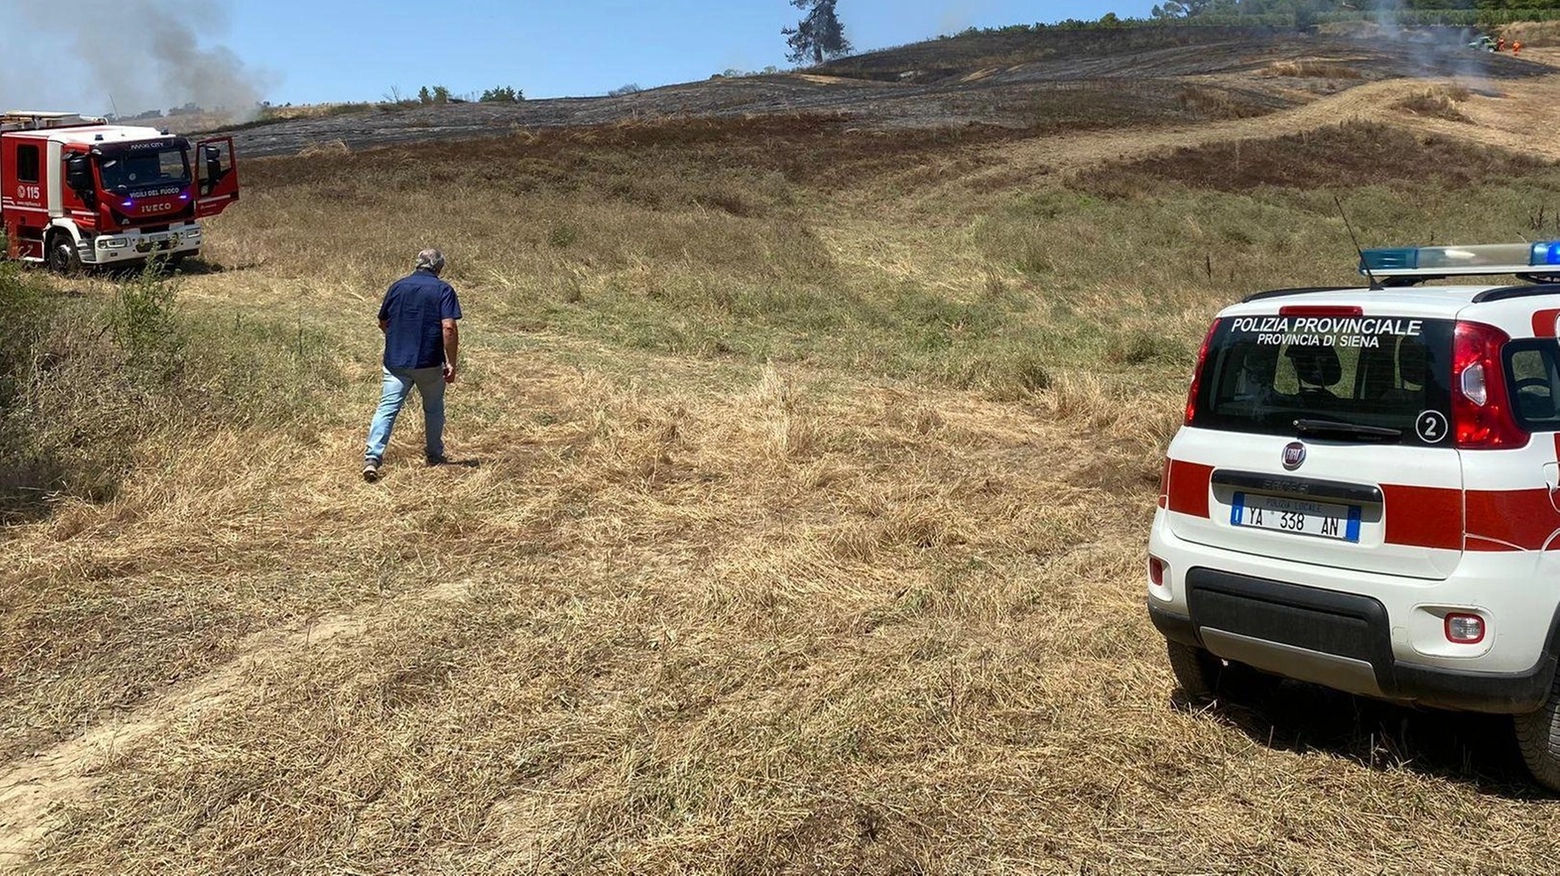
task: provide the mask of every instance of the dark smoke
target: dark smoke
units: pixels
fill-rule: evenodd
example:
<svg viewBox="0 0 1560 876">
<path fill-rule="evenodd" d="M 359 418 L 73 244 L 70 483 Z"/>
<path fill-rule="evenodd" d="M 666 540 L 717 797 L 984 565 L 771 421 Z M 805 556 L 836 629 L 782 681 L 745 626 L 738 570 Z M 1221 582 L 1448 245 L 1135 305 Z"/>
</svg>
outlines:
<svg viewBox="0 0 1560 876">
<path fill-rule="evenodd" d="M 225 46 L 203 46 L 196 29 L 206 38 L 227 29 L 227 3 L 213 0 L 194 3 L 165 0 L 77 0 L 68 4 L 43 3 L 32 0 L 0 0 L 0 26 L 5 32 L 5 46 L 0 51 L 0 110 L 16 108 L 105 112 L 116 106 L 122 115 L 194 104 L 241 121 L 254 115 L 268 77 L 248 66 Z"/>
</svg>

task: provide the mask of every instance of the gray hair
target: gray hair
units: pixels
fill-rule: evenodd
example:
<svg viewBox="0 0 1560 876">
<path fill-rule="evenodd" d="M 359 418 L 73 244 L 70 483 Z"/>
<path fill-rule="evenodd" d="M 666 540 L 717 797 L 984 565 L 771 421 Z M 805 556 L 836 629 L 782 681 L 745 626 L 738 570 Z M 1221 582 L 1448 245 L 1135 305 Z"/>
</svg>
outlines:
<svg viewBox="0 0 1560 876">
<path fill-rule="evenodd" d="M 444 255 L 437 249 L 429 249 L 420 251 L 416 258 L 415 267 L 419 270 L 428 270 L 435 274 L 441 273 L 446 263 Z"/>
</svg>

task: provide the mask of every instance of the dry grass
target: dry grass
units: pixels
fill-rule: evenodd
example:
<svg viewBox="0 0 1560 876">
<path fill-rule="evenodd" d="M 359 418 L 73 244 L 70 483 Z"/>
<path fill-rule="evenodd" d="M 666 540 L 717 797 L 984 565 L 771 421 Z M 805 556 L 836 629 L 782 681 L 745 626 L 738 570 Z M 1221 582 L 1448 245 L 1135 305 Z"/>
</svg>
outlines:
<svg viewBox="0 0 1560 876">
<path fill-rule="evenodd" d="M 1547 47 L 1560 46 L 1560 22 L 1549 21 L 1545 22 L 1521 22 L 1505 25 L 1500 28 L 1501 35 L 1505 36 L 1508 42 L 1519 41 L 1526 47 Z"/>
<path fill-rule="evenodd" d="M 1397 107 L 1415 115 L 1437 118 L 1457 122 L 1472 122 L 1470 118 L 1458 109 L 1458 105 L 1468 100 L 1471 96 L 1471 92 L 1467 87 L 1455 85 L 1444 85 L 1429 88 L 1418 94 L 1407 97 L 1397 103 Z"/>
<path fill-rule="evenodd" d="M 1557 852 L 1557 810 L 1526 783 L 1496 721 L 1416 714 L 1293 686 L 1272 701 L 1182 709 L 1143 607 L 1141 552 L 1154 505 L 1161 448 L 1178 423 L 1188 357 L 1213 307 L 1302 263 L 1350 262 L 1318 214 L 1331 192 L 1280 186 L 1163 191 L 1113 200 L 1033 179 L 997 192 L 927 194 L 901 164 L 930 177 L 976 173 L 1001 156 L 968 157 L 958 137 L 889 145 L 828 127 L 652 128 L 512 138 L 456 150 L 409 149 L 251 163 L 246 201 L 210 229 L 212 270 L 179 281 L 192 356 L 257 345 L 275 356 L 252 369 L 253 414 L 197 419 L 182 433 L 152 431 L 109 501 L 60 500 L 46 519 L 0 529 L 0 770 L 0 856 L 0 867 L 35 873 L 772 873 L 1545 871 Z M 402 421 L 381 485 L 361 484 L 354 471 L 375 387 L 377 294 L 425 241 L 445 247 L 467 312 L 465 374 L 451 393 L 451 468 L 417 466 L 417 416 Z M 1379 234 L 1408 234 L 1431 208 L 1451 233 L 1505 237 L 1522 199 L 1560 192 L 1551 170 L 1509 163 L 1510 179 L 1456 192 L 1373 189 L 1360 221 Z"/>
<path fill-rule="evenodd" d="M 1270 77 L 1311 78 L 1346 80 L 1355 80 L 1363 78 L 1363 74 L 1357 69 L 1339 61 L 1315 58 L 1303 58 L 1273 62 L 1262 71 L 1262 75 Z"/>
</svg>

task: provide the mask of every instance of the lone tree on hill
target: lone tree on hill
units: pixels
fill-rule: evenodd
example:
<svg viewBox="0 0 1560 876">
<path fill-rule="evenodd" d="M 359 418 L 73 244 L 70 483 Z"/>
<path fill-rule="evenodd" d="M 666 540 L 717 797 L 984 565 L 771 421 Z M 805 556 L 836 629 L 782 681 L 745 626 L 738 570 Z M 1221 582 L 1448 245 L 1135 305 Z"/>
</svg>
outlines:
<svg viewBox="0 0 1560 876">
<path fill-rule="evenodd" d="M 794 63 L 804 62 L 810 59 L 814 64 L 820 64 L 828 57 L 835 57 L 849 53 L 853 48 L 844 33 L 844 26 L 838 18 L 836 11 L 837 0 L 789 0 L 798 9 L 810 10 L 795 28 L 783 28 L 782 33 L 788 37 L 787 42 L 791 50 L 787 58 Z"/>
</svg>

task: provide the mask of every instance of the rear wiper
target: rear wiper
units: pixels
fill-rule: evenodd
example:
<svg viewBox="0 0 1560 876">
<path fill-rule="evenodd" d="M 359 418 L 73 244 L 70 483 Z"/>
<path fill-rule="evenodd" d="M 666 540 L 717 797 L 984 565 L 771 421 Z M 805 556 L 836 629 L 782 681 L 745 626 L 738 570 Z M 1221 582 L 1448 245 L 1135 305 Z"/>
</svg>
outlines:
<svg viewBox="0 0 1560 876">
<path fill-rule="evenodd" d="M 1337 421 L 1314 419 L 1296 419 L 1293 424 L 1298 434 L 1313 434 L 1317 435 L 1330 434 L 1365 440 L 1399 440 L 1402 436 L 1403 430 L 1383 427 L 1370 426 Z"/>
</svg>

